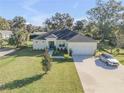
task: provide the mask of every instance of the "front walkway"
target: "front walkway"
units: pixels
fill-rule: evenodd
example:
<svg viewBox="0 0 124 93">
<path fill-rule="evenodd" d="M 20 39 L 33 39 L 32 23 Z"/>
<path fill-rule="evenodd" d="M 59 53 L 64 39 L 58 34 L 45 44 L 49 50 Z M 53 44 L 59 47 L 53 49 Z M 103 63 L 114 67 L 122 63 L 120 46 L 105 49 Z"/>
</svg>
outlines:
<svg viewBox="0 0 124 93">
<path fill-rule="evenodd" d="M 95 57 L 78 56 L 73 56 L 73 60 L 74 60 L 77 71 L 81 81 L 82 85 L 84 89 L 85 93 L 124 93 L 124 68 L 121 64 L 118 68 L 109 67 L 104 64 L 97 59 L 93 58 Z"/>
<path fill-rule="evenodd" d="M 0 57 L 4 56 L 11 53 L 17 51 L 14 49 L 2 48 L 0 48 Z"/>
</svg>

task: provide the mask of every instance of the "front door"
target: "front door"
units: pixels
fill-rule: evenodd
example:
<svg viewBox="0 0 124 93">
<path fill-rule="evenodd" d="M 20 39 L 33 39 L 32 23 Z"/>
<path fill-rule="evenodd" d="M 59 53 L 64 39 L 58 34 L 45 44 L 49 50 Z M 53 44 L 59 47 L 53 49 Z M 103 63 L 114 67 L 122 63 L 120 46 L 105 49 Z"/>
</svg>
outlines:
<svg viewBox="0 0 124 93">
<path fill-rule="evenodd" d="M 49 48 L 52 49 L 56 46 L 54 46 L 54 41 L 49 41 Z"/>
</svg>

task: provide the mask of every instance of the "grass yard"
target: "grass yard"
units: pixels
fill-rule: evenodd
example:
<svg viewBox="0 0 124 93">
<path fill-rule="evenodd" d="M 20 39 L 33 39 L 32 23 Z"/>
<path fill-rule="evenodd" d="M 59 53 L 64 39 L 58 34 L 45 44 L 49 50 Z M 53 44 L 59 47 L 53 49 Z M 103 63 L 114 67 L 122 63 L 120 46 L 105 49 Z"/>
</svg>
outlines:
<svg viewBox="0 0 124 93">
<path fill-rule="evenodd" d="M 124 55 L 119 55 L 115 57 L 119 60 L 120 63 L 124 65 Z"/>
<path fill-rule="evenodd" d="M 15 54 L 6 56 L 4 58 L 0 58 L 0 93 L 83 93 L 83 90 L 78 76 L 76 70 L 74 63 L 73 64 L 72 60 L 67 61 L 63 60 L 55 60 L 52 62 L 52 66 L 51 71 L 48 72 L 48 74 L 44 74 L 44 73 L 42 70 L 41 59 L 42 61 L 42 52 L 40 51 L 32 51 L 32 49 L 31 48 L 27 48 L 16 52 Z"/>
<path fill-rule="evenodd" d="M 119 61 L 120 63 L 124 65 L 124 49 L 121 49 L 119 55 L 116 56 L 116 57 Z"/>
</svg>

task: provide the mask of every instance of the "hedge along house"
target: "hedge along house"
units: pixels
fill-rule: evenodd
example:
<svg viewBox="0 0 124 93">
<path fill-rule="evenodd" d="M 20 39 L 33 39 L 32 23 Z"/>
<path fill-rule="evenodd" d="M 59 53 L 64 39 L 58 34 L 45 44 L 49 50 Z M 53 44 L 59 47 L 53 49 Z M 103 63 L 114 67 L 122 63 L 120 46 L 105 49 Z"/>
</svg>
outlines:
<svg viewBox="0 0 124 93">
<path fill-rule="evenodd" d="M 95 52 L 97 48 L 97 43 L 96 41 L 89 37 L 84 36 L 76 32 L 68 30 L 69 29 L 63 29 L 65 30 L 52 31 L 45 34 L 37 37 L 34 39 L 33 40 L 33 49 L 35 50 L 39 50 L 47 48 L 50 49 L 54 49 L 55 47 L 59 49 L 67 49 L 69 53 L 70 49 L 71 50 L 73 55 L 93 55 Z"/>
</svg>

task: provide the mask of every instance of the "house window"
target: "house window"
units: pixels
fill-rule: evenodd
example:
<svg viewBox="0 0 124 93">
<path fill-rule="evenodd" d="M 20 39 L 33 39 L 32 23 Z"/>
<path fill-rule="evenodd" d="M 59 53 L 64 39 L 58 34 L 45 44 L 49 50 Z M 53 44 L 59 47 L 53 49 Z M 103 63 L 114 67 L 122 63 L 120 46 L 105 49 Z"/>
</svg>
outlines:
<svg viewBox="0 0 124 93">
<path fill-rule="evenodd" d="M 62 44 L 62 47 L 65 47 L 65 44 Z"/>
<path fill-rule="evenodd" d="M 59 44 L 59 47 L 65 47 L 65 44 Z"/>
<path fill-rule="evenodd" d="M 61 47 L 61 44 L 59 44 L 59 47 Z"/>
</svg>

